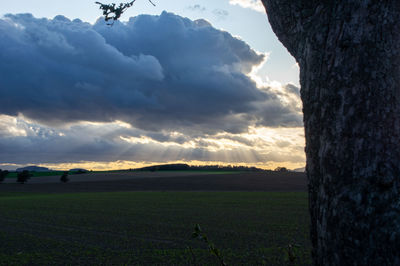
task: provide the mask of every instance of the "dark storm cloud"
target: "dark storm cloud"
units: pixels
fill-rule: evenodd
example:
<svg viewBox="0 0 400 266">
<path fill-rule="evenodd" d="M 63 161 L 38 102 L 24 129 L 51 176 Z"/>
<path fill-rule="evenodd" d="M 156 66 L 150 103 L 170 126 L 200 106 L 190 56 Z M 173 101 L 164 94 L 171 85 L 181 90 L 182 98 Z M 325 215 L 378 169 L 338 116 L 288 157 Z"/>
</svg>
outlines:
<svg viewBox="0 0 400 266">
<path fill-rule="evenodd" d="M 205 20 L 192 21 L 173 14 L 164 12 L 159 16 L 142 15 L 131 19 L 126 23 L 117 22 L 110 28 L 101 19 L 94 25 L 58 16 L 51 20 L 34 18 L 31 14 L 8 15 L 0 21 L 0 114 L 15 116 L 20 113 L 26 117 L 51 126 L 82 121 L 108 122 L 118 120 L 127 122 L 139 129 L 157 132 L 175 130 L 189 134 L 225 132 L 243 133 L 250 125 L 277 126 L 301 126 L 301 116 L 295 109 L 283 103 L 269 90 L 260 90 L 247 74 L 264 60 L 264 56 L 257 53 L 244 42 L 223 31 L 215 29 Z M 164 135 L 153 135 L 156 140 Z"/>
</svg>

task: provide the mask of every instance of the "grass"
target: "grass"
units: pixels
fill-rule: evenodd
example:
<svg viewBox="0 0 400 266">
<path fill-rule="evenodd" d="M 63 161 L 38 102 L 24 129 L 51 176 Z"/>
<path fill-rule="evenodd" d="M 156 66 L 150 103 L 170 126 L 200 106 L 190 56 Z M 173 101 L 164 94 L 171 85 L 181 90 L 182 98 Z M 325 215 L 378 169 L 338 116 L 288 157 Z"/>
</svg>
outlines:
<svg viewBox="0 0 400 266">
<path fill-rule="evenodd" d="M 311 263 L 308 225 L 307 194 L 300 192 L 295 193 L 253 192 L 109 192 L 99 193 L 44 194 L 24 193 L 0 193 L 0 265 L 56 265 L 60 264 L 111 265 L 150 265 L 189 265 L 194 262 L 188 248 L 192 247 L 198 265 L 217 265 L 218 261 L 208 253 L 205 244 L 190 238 L 194 227 L 198 222 L 209 238 L 221 252 L 227 265 L 286 265 L 287 245 L 294 243 L 299 245 L 296 255 L 296 265 L 307 265 Z"/>
</svg>

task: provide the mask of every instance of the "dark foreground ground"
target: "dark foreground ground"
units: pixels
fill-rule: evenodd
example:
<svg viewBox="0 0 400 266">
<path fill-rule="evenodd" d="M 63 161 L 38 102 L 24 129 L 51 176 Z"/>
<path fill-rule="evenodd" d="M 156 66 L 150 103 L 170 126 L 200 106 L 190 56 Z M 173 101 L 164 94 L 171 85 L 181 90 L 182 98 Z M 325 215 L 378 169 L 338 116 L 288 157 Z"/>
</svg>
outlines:
<svg viewBox="0 0 400 266">
<path fill-rule="evenodd" d="M 309 218 L 307 210 L 307 193 L 303 192 L 161 192 L 138 192 L 54 193 L 49 194 L 33 193 L 0 193 L 0 265 L 198 265 L 220 265 L 217 259 L 208 252 L 206 244 L 200 240 L 191 238 L 195 224 L 199 224 L 209 239 L 220 251 L 227 265 L 310 265 Z M 295 259 L 291 264 L 289 254 Z"/>
<path fill-rule="evenodd" d="M 38 179 L 33 178 L 26 184 L 17 184 L 11 179 L 0 185 L 0 265 L 185 265 L 220 265 L 217 258 L 209 253 L 207 244 L 191 237 L 195 224 L 199 224 L 209 239 L 220 251 L 227 265 L 311 265 L 311 245 L 309 239 L 309 217 L 305 175 L 301 173 L 252 173 L 222 174 L 170 173 L 148 173 L 94 174 L 71 176 L 71 183 L 61 184 L 58 177 Z"/>
<path fill-rule="evenodd" d="M 181 173 L 173 173 L 169 172 L 159 173 L 131 173 L 130 172 L 117 174 L 96 173 L 77 176 L 70 176 L 71 182 L 64 184 L 59 182 L 59 177 L 33 178 L 24 184 L 19 184 L 12 180 L 7 180 L 7 183 L 0 184 L 0 192 L 28 192 L 51 193 L 90 192 L 136 191 L 274 191 L 278 192 L 291 191 L 303 192 L 307 191 L 306 178 L 306 174 L 293 172 L 283 173 L 278 172 L 262 173 L 239 173 L 229 174 Z"/>
</svg>

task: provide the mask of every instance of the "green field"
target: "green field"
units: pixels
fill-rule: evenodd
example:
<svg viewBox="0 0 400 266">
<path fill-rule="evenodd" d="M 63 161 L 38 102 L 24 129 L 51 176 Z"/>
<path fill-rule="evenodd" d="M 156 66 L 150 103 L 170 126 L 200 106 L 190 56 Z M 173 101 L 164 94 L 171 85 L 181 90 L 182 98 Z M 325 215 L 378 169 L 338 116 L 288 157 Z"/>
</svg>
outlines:
<svg viewBox="0 0 400 266">
<path fill-rule="evenodd" d="M 153 265 L 217 265 L 218 261 L 208 253 L 204 243 L 190 238 L 194 225 L 198 223 L 211 241 L 219 248 L 228 265 L 288 265 L 287 256 L 287 245 L 294 243 L 298 245 L 294 253 L 296 257 L 296 265 L 310 265 L 309 218 L 307 210 L 307 194 L 300 192 L 295 193 L 269 192 L 108 192 L 98 193 L 45 194 L 21 193 L 0 193 L 0 265 Z M 189 251 L 188 246 L 193 248 L 194 258 Z"/>
<path fill-rule="evenodd" d="M 60 176 L 65 172 L 63 171 L 47 171 L 41 172 L 31 171 L 28 173 L 32 174 L 32 177 L 37 177 L 54 176 Z M 11 172 L 5 177 L 8 178 L 17 178 L 18 173 L 16 172 Z M 70 175 L 73 175 L 78 173 L 75 171 L 69 172 Z"/>
<path fill-rule="evenodd" d="M 200 170 L 160 170 L 162 171 L 157 171 L 155 172 L 166 173 L 191 173 L 212 174 L 236 174 L 245 173 L 242 171 L 222 171 Z M 30 171 L 30 174 L 32 174 L 32 177 L 57 176 L 61 176 L 64 172 L 65 171 L 46 171 L 42 172 Z M 93 173 L 130 173 L 128 172 L 137 173 L 146 173 L 151 171 L 138 171 L 132 170 L 134 171 L 122 170 L 110 170 L 108 171 L 90 171 L 86 173 Z M 11 172 L 5 177 L 8 178 L 17 178 L 17 172 Z M 70 174 L 68 175 L 73 175 L 77 174 L 77 171 L 73 171 L 68 173 Z"/>
<path fill-rule="evenodd" d="M 60 176 L 65 172 L 61 171 L 53 171 L 39 172 L 31 171 L 30 174 L 32 174 L 32 177 L 50 176 Z M 11 172 L 5 177 L 8 178 L 17 178 L 17 172 Z"/>
</svg>

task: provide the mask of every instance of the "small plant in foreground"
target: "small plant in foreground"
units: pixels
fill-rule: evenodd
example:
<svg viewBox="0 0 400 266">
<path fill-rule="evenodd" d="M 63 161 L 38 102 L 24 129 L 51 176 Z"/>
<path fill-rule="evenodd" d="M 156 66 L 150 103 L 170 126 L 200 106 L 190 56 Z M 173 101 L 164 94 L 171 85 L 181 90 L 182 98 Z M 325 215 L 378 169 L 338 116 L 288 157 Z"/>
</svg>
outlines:
<svg viewBox="0 0 400 266">
<path fill-rule="evenodd" d="M 0 169 L 0 183 L 4 181 L 5 177 L 9 174 L 9 171 L 8 170 L 4 170 L 4 171 Z"/>
<path fill-rule="evenodd" d="M 63 183 L 67 183 L 69 180 L 68 176 L 68 172 L 66 171 L 65 171 L 60 178 L 60 181 Z"/>
<path fill-rule="evenodd" d="M 28 170 L 23 170 L 23 171 L 18 173 L 17 176 L 17 182 L 23 184 L 29 179 L 33 175 L 31 174 L 30 174 Z"/>
<path fill-rule="evenodd" d="M 192 239 L 199 239 L 207 244 L 209 252 L 213 255 L 217 257 L 220 263 L 220 265 L 224 266 L 228 266 L 227 265 L 224 261 L 220 251 L 213 243 L 209 241 L 208 237 L 202 231 L 199 224 L 196 224 L 194 230 L 194 231 L 192 234 Z M 194 262 L 196 261 L 195 258 L 193 251 L 189 246 L 189 249 L 193 257 Z"/>
<path fill-rule="evenodd" d="M 297 260 L 298 257 L 299 247 L 301 247 L 293 242 L 289 244 L 284 248 L 283 248 L 285 252 L 285 259 L 289 264 L 290 265 L 294 265 L 296 260 Z"/>
</svg>

